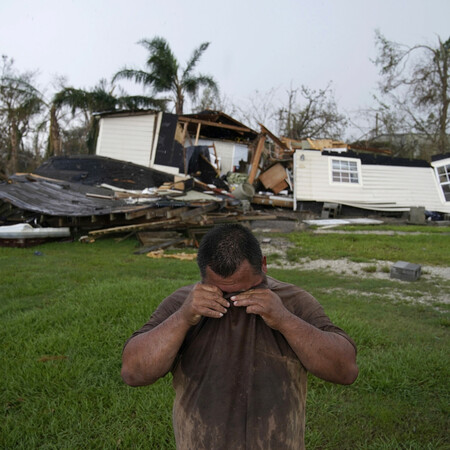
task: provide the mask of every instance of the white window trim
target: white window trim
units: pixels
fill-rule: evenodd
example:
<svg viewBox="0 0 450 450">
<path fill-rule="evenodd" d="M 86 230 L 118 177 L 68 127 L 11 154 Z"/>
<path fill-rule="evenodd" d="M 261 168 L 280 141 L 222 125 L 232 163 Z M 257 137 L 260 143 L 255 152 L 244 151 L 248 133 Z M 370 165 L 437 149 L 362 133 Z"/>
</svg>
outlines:
<svg viewBox="0 0 450 450">
<path fill-rule="evenodd" d="M 363 185 L 362 181 L 361 160 L 354 158 L 348 158 L 337 156 L 328 156 L 328 163 L 329 181 L 330 185 L 342 186 L 349 187 L 360 187 Z M 356 162 L 357 167 L 358 183 L 343 182 L 333 181 L 333 160 Z"/>
<path fill-rule="evenodd" d="M 440 175 L 439 177 L 438 169 L 448 166 L 449 167 L 448 171 L 450 172 L 450 163 L 447 159 L 446 161 L 440 164 L 433 164 L 434 166 L 435 175 L 437 184 L 439 189 L 439 193 L 441 197 L 441 200 L 445 203 L 450 203 L 450 200 L 446 200 L 443 189 L 443 184 L 440 180 Z"/>
</svg>

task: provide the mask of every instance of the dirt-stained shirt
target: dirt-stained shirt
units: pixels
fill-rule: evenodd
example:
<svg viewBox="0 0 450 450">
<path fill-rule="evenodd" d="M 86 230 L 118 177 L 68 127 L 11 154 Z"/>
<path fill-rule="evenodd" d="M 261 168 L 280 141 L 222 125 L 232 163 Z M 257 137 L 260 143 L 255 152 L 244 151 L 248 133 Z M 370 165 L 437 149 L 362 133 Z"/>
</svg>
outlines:
<svg viewBox="0 0 450 450">
<path fill-rule="evenodd" d="M 246 313 L 246 308 L 231 306 L 221 319 L 203 317 L 198 324 L 190 328 L 171 370 L 173 375 L 173 385 L 176 394 L 173 409 L 173 422 L 177 449 L 184 450 L 237 450 L 304 449 L 305 410 L 307 379 L 307 372 L 282 334 L 266 325 L 260 316 Z M 333 324 L 313 296 L 297 286 L 266 277 L 264 281 L 254 288 L 269 288 L 279 296 L 287 310 L 321 330 L 338 333 L 355 345 L 345 332 Z M 130 338 L 154 328 L 179 309 L 195 285 L 181 287 L 162 302 L 146 324 Z"/>
</svg>

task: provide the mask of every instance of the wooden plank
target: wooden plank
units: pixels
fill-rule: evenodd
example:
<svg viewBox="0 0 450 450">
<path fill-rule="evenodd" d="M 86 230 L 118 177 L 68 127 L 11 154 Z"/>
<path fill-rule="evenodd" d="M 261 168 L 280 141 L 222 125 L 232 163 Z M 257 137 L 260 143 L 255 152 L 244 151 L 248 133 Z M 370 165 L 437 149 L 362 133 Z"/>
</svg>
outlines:
<svg viewBox="0 0 450 450">
<path fill-rule="evenodd" d="M 149 252 L 169 247 L 186 241 L 186 237 L 180 237 L 182 238 L 178 238 L 163 242 L 150 246 L 142 248 L 134 252 L 134 254 L 138 254 L 149 253 Z"/>
<path fill-rule="evenodd" d="M 217 155 L 216 147 L 214 141 L 212 145 L 210 145 L 208 146 L 213 148 L 216 164 L 217 169 L 216 171 L 219 177 L 220 177 L 220 170 L 219 161 Z"/>
<path fill-rule="evenodd" d="M 278 216 L 274 215 L 249 215 L 244 214 L 240 215 L 230 216 L 217 217 L 213 217 L 209 215 L 207 217 L 210 222 L 204 226 L 209 227 L 213 226 L 217 224 L 228 223 L 233 223 L 245 221 L 266 220 L 275 220 L 279 218 Z"/>
<path fill-rule="evenodd" d="M 182 143 L 184 147 L 185 138 L 186 140 L 186 134 L 187 130 L 188 122 L 186 122 L 183 124 L 182 139 Z"/>
<path fill-rule="evenodd" d="M 142 246 L 147 246 L 152 245 L 156 243 L 167 241 L 170 239 L 178 238 L 182 236 L 180 232 L 174 231 L 142 231 L 136 233 L 137 237 L 140 242 Z"/>
<path fill-rule="evenodd" d="M 288 183 L 284 180 L 281 181 L 273 186 L 271 188 L 274 193 L 277 194 L 286 189 L 289 187 Z"/>
<path fill-rule="evenodd" d="M 250 173 L 248 179 L 248 183 L 251 184 L 255 181 L 256 175 L 264 146 L 265 140 L 265 135 L 260 135 L 255 152 L 252 162 L 251 167 Z"/>
<path fill-rule="evenodd" d="M 277 163 L 264 172 L 265 173 L 260 174 L 259 179 L 266 189 L 272 189 L 276 193 L 280 192 L 283 188 L 287 187 L 287 183 L 284 183 L 287 177 L 286 169 L 284 167 L 281 163 Z M 274 190 L 277 185 L 276 191 Z"/>
<path fill-rule="evenodd" d="M 202 154 L 200 154 L 200 156 L 207 164 L 211 166 L 211 167 L 216 173 L 217 177 L 220 177 L 220 170 L 219 170 L 215 167 L 212 164 L 207 157 L 206 157 Z"/>
<path fill-rule="evenodd" d="M 143 207 L 134 211 L 132 211 L 128 213 L 126 213 L 125 218 L 128 220 L 130 220 L 144 216 L 150 211 L 155 210 L 155 207 L 153 206 L 149 207 Z"/>
<path fill-rule="evenodd" d="M 195 141 L 195 145 L 197 146 L 198 144 L 200 132 L 201 127 L 201 123 L 198 123 L 197 125 L 197 129 Z"/>
<path fill-rule="evenodd" d="M 171 211 L 167 212 L 166 216 L 168 219 L 171 218 L 175 217 L 180 216 L 190 209 L 189 207 L 179 207 L 177 208 L 173 208 Z"/>
<path fill-rule="evenodd" d="M 212 211 L 218 208 L 219 204 L 215 202 L 205 206 L 199 207 L 191 210 L 187 212 L 181 214 L 181 219 L 184 220 L 190 219 L 190 218 L 204 214 L 210 211 Z"/>
<path fill-rule="evenodd" d="M 97 198 L 101 199 L 114 200 L 115 196 L 113 195 L 103 195 L 90 193 L 86 193 L 87 198 L 88 197 Z"/>
<path fill-rule="evenodd" d="M 148 223 L 123 226 L 116 227 L 98 230 L 91 231 L 87 234 L 93 237 L 100 236 L 113 233 L 118 233 L 135 231 L 164 228 L 166 226 L 176 224 L 181 222 L 178 218 L 173 218 L 175 219 L 171 219 L 156 221 L 148 222 Z"/>
<path fill-rule="evenodd" d="M 288 198 L 284 199 L 280 197 L 268 196 L 260 196 L 256 195 L 252 198 L 251 203 L 256 204 L 263 205 L 267 205 L 279 207 L 293 208 L 293 200 L 292 198 Z"/>
<path fill-rule="evenodd" d="M 188 123 L 186 122 L 193 123 L 199 123 L 203 125 L 216 127 L 221 128 L 231 129 L 237 131 L 247 132 L 254 133 L 254 131 L 246 127 L 237 126 L 235 125 L 231 125 L 203 120 L 191 118 L 182 117 L 178 117 L 179 122 Z"/>
<path fill-rule="evenodd" d="M 261 124 L 259 124 L 263 133 L 268 135 L 276 144 L 285 150 L 291 151 L 290 150 L 284 142 L 283 142 L 266 128 Z"/>
</svg>

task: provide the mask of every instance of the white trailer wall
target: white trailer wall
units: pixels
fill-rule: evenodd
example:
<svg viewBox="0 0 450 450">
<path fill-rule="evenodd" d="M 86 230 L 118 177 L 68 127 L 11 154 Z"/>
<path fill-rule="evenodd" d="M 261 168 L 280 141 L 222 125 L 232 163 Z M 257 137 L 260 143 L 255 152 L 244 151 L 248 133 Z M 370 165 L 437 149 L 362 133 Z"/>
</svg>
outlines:
<svg viewBox="0 0 450 450">
<path fill-rule="evenodd" d="M 441 189 L 437 182 L 435 172 L 432 167 L 421 167 L 361 164 L 361 160 L 356 158 L 346 159 L 358 162 L 359 183 L 337 183 L 332 181 L 331 174 L 331 159 L 345 159 L 345 153 L 333 155 L 322 155 L 321 151 L 307 150 L 297 150 L 294 155 L 294 194 L 296 202 L 301 201 L 331 202 L 373 210 L 384 211 L 406 211 L 413 207 L 425 207 L 426 210 L 450 213 L 450 202 L 442 201 Z"/>
<path fill-rule="evenodd" d="M 100 128 L 96 151 L 97 155 L 130 162 L 148 167 L 150 167 L 154 158 L 153 154 L 156 147 L 159 127 L 161 121 L 162 113 L 154 113 L 156 114 L 135 115 L 124 117 L 105 117 L 100 119 Z"/>
</svg>

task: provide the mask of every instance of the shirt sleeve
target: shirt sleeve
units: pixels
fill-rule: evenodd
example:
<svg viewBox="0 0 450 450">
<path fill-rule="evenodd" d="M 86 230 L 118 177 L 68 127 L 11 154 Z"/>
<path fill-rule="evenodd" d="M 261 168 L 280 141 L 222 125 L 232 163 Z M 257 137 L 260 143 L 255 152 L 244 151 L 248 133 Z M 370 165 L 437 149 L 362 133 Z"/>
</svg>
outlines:
<svg viewBox="0 0 450 450">
<path fill-rule="evenodd" d="M 150 319 L 138 330 L 137 330 L 128 338 L 123 347 L 124 349 L 129 341 L 136 336 L 147 332 L 158 326 L 159 324 L 163 322 L 179 309 L 191 291 L 194 285 L 188 285 L 190 286 L 185 286 L 177 290 L 169 296 L 164 299 L 150 317 Z"/>
<path fill-rule="evenodd" d="M 327 315 L 321 305 L 311 294 L 297 286 L 279 281 L 274 279 L 270 279 L 269 284 L 269 288 L 274 290 L 280 297 L 287 308 L 294 314 L 308 323 L 323 331 L 336 333 L 347 339 L 353 346 L 356 351 L 356 343 L 348 336 L 346 332 L 334 324 Z"/>
</svg>

